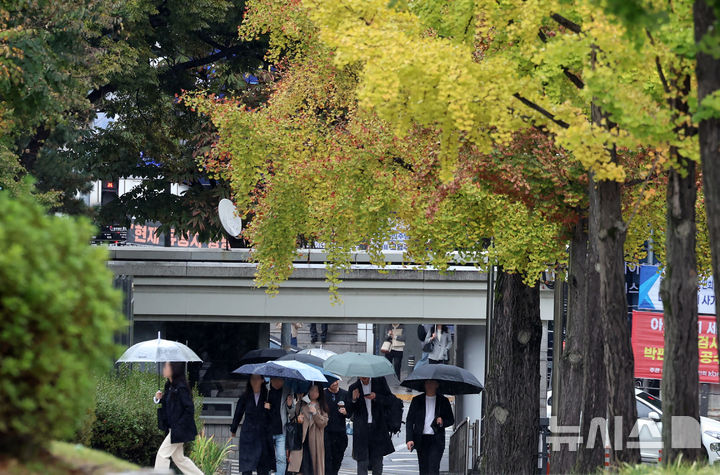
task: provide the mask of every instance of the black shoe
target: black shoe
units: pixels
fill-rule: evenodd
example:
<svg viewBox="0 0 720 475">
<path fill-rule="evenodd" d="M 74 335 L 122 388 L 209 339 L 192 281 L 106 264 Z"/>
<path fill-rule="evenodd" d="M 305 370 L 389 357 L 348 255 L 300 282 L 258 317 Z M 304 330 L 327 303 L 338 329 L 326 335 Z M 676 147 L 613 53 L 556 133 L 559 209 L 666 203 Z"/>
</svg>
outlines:
<svg viewBox="0 0 720 475">
<path fill-rule="evenodd" d="M 317 342 L 317 338 L 311 338 L 311 344 L 316 344 Z"/>
<path fill-rule="evenodd" d="M 322 338 L 321 341 L 322 344 L 324 344 L 328 341 L 327 340 L 326 338 Z"/>
</svg>

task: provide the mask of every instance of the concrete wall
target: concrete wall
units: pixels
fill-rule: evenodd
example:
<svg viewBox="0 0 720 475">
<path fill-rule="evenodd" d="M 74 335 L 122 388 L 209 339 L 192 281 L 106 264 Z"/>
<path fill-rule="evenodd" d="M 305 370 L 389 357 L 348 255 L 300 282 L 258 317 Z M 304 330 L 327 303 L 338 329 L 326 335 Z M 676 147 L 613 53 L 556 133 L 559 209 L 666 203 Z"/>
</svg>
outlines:
<svg viewBox="0 0 720 475">
<path fill-rule="evenodd" d="M 279 294 L 272 296 L 254 285 L 255 264 L 248 262 L 248 250 L 232 250 L 228 251 L 126 247 L 113 247 L 109 267 L 118 275 L 132 275 L 134 283 L 134 319 L 139 320 L 190 320 L 199 318 L 208 321 L 261 321 L 356 322 L 402 322 L 408 324 L 444 322 L 459 324 L 481 324 L 485 318 L 486 276 L 472 267 L 456 267 L 446 274 L 427 268 L 420 270 L 391 262 L 382 270 L 364 263 L 362 253 L 357 254 L 352 270 L 343 275 L 340 287 L 341 302 L 333 304 L 328 291 L 322 254 L 308 253 L 306 262 L 297 262 L 291 279 L 281 284 Z M 541 315 L 544 320 L 552 319 L 552 291 L 541 290 Z"/>
<path fill-rule="evenodd" d="M 485 382 L 485 360 L 486 342 L 485 338 L 486 334 L 486 329 L 485 325 L 459 325 L 456 330 L 456 339 L 459 351 L 457 353 L 458 365 L 463 367 L 473 373 L 480 381 L 483 385 Z M 467 417 L 472 421 L 478 420 L 482 419 L 482 395 L 467 395 L 456 398 L 456 420 L 461 420 Z"/>
</svg>

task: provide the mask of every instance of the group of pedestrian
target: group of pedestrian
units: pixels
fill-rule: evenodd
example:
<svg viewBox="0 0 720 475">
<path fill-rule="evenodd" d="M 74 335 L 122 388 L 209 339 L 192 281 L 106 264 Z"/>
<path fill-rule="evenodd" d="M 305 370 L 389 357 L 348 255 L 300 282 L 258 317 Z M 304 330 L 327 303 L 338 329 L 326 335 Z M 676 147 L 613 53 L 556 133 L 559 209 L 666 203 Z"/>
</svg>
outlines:
<svg viewBox="0 0 720 475">
<path fill-rule="evenodd" d="M 281 474 L 321 475 L 338 472 L 347 443 L 345 424 L 348 413 L 345 406 L 346 392 L 341 390 L 336 381 L 325 390 L 317 383 L 311 384 L 305 393 L 291 393 L 281 378 L 271 378 L 268 389 L 262 376 L 252 374 L 245 393 L 239 398 L 230 431 L 234 438 L 242 421 L 238 447 L 240 472 L 248 475 L 256 472 L 260 475 L 268 474 L 272 471 Z M 296 439 L 300 445 L 293 445 Z M 288 437 L 294 438 L 292 444 Z"/>
<path fill-rule="evenodd" d="M 325 389 L 317 383 L 311 383 L 305 393 L 293 392 L 282 378 L 271 378 L 268 384 L 261 375 L 251 375 L 244 393 L 238 400 L 230 430 L 234 438 L 241 427 L 238 447 L 240 472 L 244 475 L 292 474 L 309 475 L 338 475 L 348 445 L 347 420 L 352 419 L 353 435 L 352 457 L 357 463 L 358 475 L 382 475 L 384 457 L 396 451 L 392 441 L 389 409 L 394 397 L 385 378 L 360 378 L 345 391 L 336 380 Z M 164 390 L 157 392 L 153 401 L 161 405 L 158 410 L 158 424 L 167 434 L 157 453 L 155 469 L 168 469 L 171 459 L 184 474 L 198 475 L 203 473 L 183 453 L 183 443 L 194 440 L 197 435 L 191 394 L 185 375 L 185 363 L 166 363 L 162 373 L 167 380 Z M 425 384 L 425 392 L 413 398 L 406 419 L 406 443 L 410 451 L 417 450 L 420 475 L 438 474 L 445 445 L 445 428 L 454 425 L 454 416 L 448 399 L 438 392 L 438 381 L 428 380 Z M 448 329 L 441 324 L 427 328 L 423 340 L 430 364 L 445 362 L 451 341 Z M 405 337 L 402 324 L 392 324 L 387 330 L 389 351 L 385 352 L 399 378 Z"/>
<path fill-rule="evenodd" d="M 260 376 L 252 375 L 246 393 L 239 399 L 231 428 L 234 437 L 242 419 L 242 426 L 238 447 L 241 472 L 246 475 L 256 472 L 261 475 L 274 471 L 279 474 L 323 475 L 327 474 L 338 475 L 348 444 L 346 421 L 351 418 L 353 422 L 353 438 L 352 457 L 357 462 L 357 475 L 382 475 L 384 457 L 395 451 L 389 426 L 387 409 L 393 396 L 385 378 L 360 378 L 345 391 L 336 380 L 325 390 L 318 384 L 312 384 L 306 394 L 291 394 L 281 379 L 271 378 L 268 390 Z M 454 425 L 454 416 L 448 399 L 437 392 L 437 381 L 427 381 L 425 387 L 425 393 L 412 399 L 406 422 L 406 434 L 408 450 L 417 450 L 420 474 L 437 474 L 445 445 L 445 428 Z M 287 437 L 298 437 L 301 446 L 289 448 Z M 297 429 L 289 430 L 288 423 L 297 425 Z"/>
</svg>

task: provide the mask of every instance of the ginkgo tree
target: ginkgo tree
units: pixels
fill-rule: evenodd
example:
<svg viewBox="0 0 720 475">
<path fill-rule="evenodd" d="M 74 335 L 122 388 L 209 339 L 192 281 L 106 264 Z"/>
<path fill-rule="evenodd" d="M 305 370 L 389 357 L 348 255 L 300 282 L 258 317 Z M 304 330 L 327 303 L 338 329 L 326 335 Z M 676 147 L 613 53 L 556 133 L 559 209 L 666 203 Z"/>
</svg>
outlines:
<svg viewBox="0 0 720 475">
<path fill-rule="evenodd" d="M 467 141 L 485 150 L 507 140 L 513 132 L 531 123 L 548 131 L 556 142 L 587 170 L 592 180 L 589 192 L 591 237 L 598 256 L 600 308 L 603 323 L 611 434 L 615 432 L 614 415 L 634 422 L 633 368 L 623 279 L 627 225 L 623 218 L 623 196 L 634 182 L 642 183 L 668 170 L 668 252 L 666 292 L 668 302 L 678 302 L 668 310 L 667 358 L 669 413 L 697 417 L 696 399 L 671 388 L 689 387 L 697 391 L 693 358 L 673 358 L 677 355 L 697 354 L 696 339 L 687 337 L 693 331 L 694 280 L 681 277 L 695 274 L 695 167 L 697 145 L 687 108 L 692 91 L 691 64 L 680 48 L 692 33 L 688 4 L 673 5 L 672 21 L 656 31 L 641 31 L 649 40 L 645 49 L 633 48 L 639 33 L 623 27 L 594 2 L 431 2 L 343 2 L 342 6 L 319 0 L 306 1 L 310 15 L 319 26 L 321 39 L 336 48 L 336 64 L 363 64 L 358 95 L 361 104 L 395 125 L 400 133 L 417 123 L 442 129 L 442 152 L 448 170 L 454 166 L 458 148 Z M 612 452 L 614 460 L 638 461 L 638 452 L 627 446 L 632 423 L 625 423 L 620 429 L 623 443 Z M 644 149 L 647 162 L 639 163 L 631 158 Z M 681 361 L 675 368 L 668 361 Z"/>
<path fill-rule="evenodd" d="M 577 366 L 574 373 L 583 383 L 595 380 L 604 363 L 596 355 L 606 354 L 610 412 L 634 421 L 632 365 L 622 276 L 627 225 L 623 221 L 623 204 L 631 226 L 630 257 L 648 234 L 647 220 L 636 219 L 640 205 L 650 206 L 667 169 L 670 183 L 693 177 L 693 140 L 685 109 L 690 88 L 683 76 L 687 66 L 673 49 L 678 40 L 671 29 L 654 33 L 652 55 L 626 47 L 633 38 L 592 3 L 545 3 L 399 2 L 390 8 L 385 2 L 347 2 L 340 7 L 326 2 L 306 1 L 311 24 L 298 2 L 252 1 L 242 35 L 270 34 L 278 58 L 285 54 L 291 61 L 269 104 L 258 110 L 248 110 L 238 103 L 198 97 L 186 99 L 212 118 L 220 137 L 212 154 L 231 160 L 220 172 L 229 174 L 240 206 L 255 213 L 248 234 L 259 262 L 258 282 L 273 288 L 290 274 L 298 235 L 327 244 L 330 283 L 337 283 L 355 245 L 365 244 L 380 265 L 379 244 L 399 225 L 410 231 L 409 258 L 443 268 L 451 256 L 471 260 L 487 255 L 530 285 L 515 287 L 515 297 L 532 288 L 539 271 L 567 259 L 558 244 L 570 238 L 571 314 L 585 313 L 568 332 L 568 361 L 582 360 L 596 372 Z M 491 368 L 488 378 L 489 430 L 498 429 L 486 454 L 486 470 L 508 470 L 512 454 L 533 452 L 534 428 L 520 436 L 507 425 L 507 397 L 514 389 L 492 378 L 505 367 Z M 604 397 L 581 398 L 564 403 L 586 414 L 604 415 Z M 517 143 L 536 132 L 551 145 L 555 159 L 543 160 L 543 145 L 520 151 Z M 599 464 L 598 449 L 580 457 L 575 467 L 582 471 Z M 637 452 L 623 449 L 615 454 L 616 459 L 635 460 Z M 602 329 L 589 314 L 595 306 L 602 310 Z M 604 348 L 598 350 L 595 329 L 605 333 Z M 555 193 L 572 197 L 563 203 L 546 191 L 554 186 Z M 682 209 L 679 217 L 692 219 L 693 204 Z M 575 196 L 568 187 L 587 186 L 587 192 Z M 557 176 L 536 176 L 538 169 L 557 171 Z M 537 419 L 529 412 L 514 419 L 526 422 Z M 531 407 L 538 398 L 528 391 L 526 400 Z M 501 299 L 495 314 L 502 315 L 505 299 Z M 526 167 L 522 161 L 554 167 Z M 509 334 L 513 324 L 505 307 Z M 680 27 L 687 12 L 678 11 Z M 624 425 L 625 442 L 631 424 Z M 562 169 L 574 169 L 562 178 Z M 485 248 L 489 236 L 494 246 Z"/>
<path fill-rule="evenodd" d="M 383 265 L 380 247 L 399 226 L 409 234 L 407 261 L 420 265 L 427 263 L 444 270 L 451 262 L 499 263 L 502 268 L 491 342 L 491 365 L 486 381 L 489 400 L 502 400 L 508 414 L 505 428 L 515 452 L 525 454 L 520 460 L 524 471 L 532 470 L 538 425 L 540 324 L 538 278 L 544 269 L 566 262 L 567 227 L 573 225 L 582 200 L 582 182 L 573 193 L 565 183 L 579 170 L 556 159 L 561 153 L 543 132 L 529 128 L 486 154 L 470 144 L 463 149 L 463 167 L 448 173 L 438 128 L 415 127 L 399 136 L 384 121 L 356 106 L 357 70 L 353 65 L 338 67 L 331 63 L 334 52 L 318 46 L 287 66 L 267 106 L 251 110 L 233 100 L 187 95 L 183 101 L 209 115 L 218 132 L 218 142 L 203 164 L 230 178 L 239 208 L 254 213 L 245 235 L 253 245 L 258 265 L 257 283 L 273 289 L 291 274 L 299 237 L 324 243 L 328 256 L 328 280 L 335 285 L 349 265 L 350 252 L 359 245 L 366 245 L 374 262 Z M 514 391 L 518 379 L 527 382 L 527 391 Z M 522 173 L 518 164 L 540 157 Z M 551 195 L 565 212 L 549 204 Z M 535 192 L 543 193 L 547 201 L 535 200 Z"/>
</svg>

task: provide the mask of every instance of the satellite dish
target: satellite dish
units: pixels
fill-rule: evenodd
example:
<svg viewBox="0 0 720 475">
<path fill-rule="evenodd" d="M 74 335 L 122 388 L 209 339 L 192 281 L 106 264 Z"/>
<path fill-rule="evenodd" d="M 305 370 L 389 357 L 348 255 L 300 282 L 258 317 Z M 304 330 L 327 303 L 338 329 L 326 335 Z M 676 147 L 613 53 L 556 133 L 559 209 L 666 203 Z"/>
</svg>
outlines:
<svg viewBox="0 0 720 475">
<path fill-rule="evenodd" d="M 234 238 L 238 238 L 242 231 L 242 221 L 238 214 L 235 206 L 231 200 L 227 199 L 223 199 L 219 202 L 218 209 L 218 213 L 221 224 L 227 233 Z"/>
</svg>

